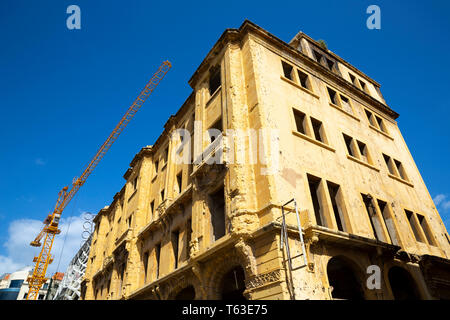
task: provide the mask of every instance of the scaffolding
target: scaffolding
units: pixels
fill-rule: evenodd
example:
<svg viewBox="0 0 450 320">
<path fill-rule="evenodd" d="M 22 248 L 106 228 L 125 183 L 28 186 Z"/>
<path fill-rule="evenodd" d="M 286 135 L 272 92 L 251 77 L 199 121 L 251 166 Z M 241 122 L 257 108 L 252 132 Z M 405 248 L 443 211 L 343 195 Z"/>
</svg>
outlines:
<svg viewBox="0 0 450 320">
<path fill-rule="evenodd" d="M 92 233 L 84 243 L 70 263 L 58 288 L 53 300 L 79 300 L 81 293 L 81 283 L 83 279 L 85 272 L 88 260 L 91 242 L 92 238 Z"/>
</svg>

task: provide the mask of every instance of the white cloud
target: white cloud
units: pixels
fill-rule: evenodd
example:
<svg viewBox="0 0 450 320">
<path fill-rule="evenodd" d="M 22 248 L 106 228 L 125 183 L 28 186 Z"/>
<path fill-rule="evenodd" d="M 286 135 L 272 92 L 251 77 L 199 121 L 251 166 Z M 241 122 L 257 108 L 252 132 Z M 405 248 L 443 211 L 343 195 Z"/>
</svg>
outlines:
<svg viewBox="0 0 450 320">
<path fill-rule="evenodd" d="M 6 249 L 6 255 L 0 255 L 0 274 L 13 272 L 23 267 L 30 265 L 34 266 L 33 257 L 39 254 L 41 247 L 31 247 L 29 244 L 38 234 L 43 226 L 42 222 L 38 220 L 25 219 L 11 221 L 8 231 L 8 239 L 3 245 Z M 81 215 L 61 219 L 59 226 L 61 233 L 55 238 L 51 253 L 54 260 L 49 266 L 47 270 L 47 276 L 49 276 L 57 271 L 64 272 L 73 257 L 77 252 L 81 245 L 82 239 L 83 224 L 84 220 Z M 56 269 L 60 261 L 60 267 Z M 68 233 L 67 232 L 70 222 L 70 227 Z M 61 256 L 63 245 L 64 243 L 64 248 Z"/>
<path fill-rule="evenodd" d="M 439 206 L 440 202 L 441 203 L 444 199 L 445 201 L 446 195 L 442 194 L 440 194 L 436 195 L 433 199 L 433 200 L 436 206 Z"/>
<path fill-rule="evenodd" d="M 40 158 L 36 158 L 35 160 L 35 164 L 39 166 L 43 166 L 46 164 L 46 160 L 45 162 L 44 160 Z"/>
<path fill-rule="evenodd" d="M 447 200 L 447 195 L 443 194 L 437 194 L 433 199 L 434 202 L 436 206 L 439 211 L 446 211 L 450 209 L 450 200 Z"/>
</svg>

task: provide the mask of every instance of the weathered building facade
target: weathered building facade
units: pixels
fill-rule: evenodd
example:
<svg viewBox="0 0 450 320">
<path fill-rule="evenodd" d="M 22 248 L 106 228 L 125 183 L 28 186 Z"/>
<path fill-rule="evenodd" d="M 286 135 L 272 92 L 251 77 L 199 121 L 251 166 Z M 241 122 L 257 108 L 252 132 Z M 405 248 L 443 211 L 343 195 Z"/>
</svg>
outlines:
<svg viewBox="0 0 450 320">
<path fill-rule="evenodd" d="M 98 212 L 82 293 L 84 299 L 397 299 L 409 298 L 430 299 L 450 298 L 450 238 L 396 123 L 397 113 L 387 106 L 378 83 L 303 33 L 299 33 L 287 44 L 249 21 L 245 21 L 239 29 L 226 29 L 189 81 L 193 91 L 178 112 L 167 121 L 162 134 L 153 146 L 143 148 L 134 158 L 124 176 L 126 183 L 111 204 Z M 298 209 L 304 247 L 301 241 L 295 209 Z M 282 206 L 291 199 L 296 199 L 296 205 Z M 281 212 L 287 213 L 284 224 Z M 175 161 L 181 157 L 190 161 Z"/>
</svg>

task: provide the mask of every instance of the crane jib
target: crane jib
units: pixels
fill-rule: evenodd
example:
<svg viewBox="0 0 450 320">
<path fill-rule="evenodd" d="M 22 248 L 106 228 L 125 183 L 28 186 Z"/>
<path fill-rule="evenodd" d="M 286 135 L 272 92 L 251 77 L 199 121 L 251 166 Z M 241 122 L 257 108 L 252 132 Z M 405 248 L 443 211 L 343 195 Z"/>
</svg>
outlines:
<svg viewBox="0 0 450 320">
<path fill-rule="evenodd" d="M 60 233 L 58 226 L 62 212 L 80 188 L 120 134 L 130 121 L 152 92 L 164 77 L 171 67 L 170 61 L 164 61 L 143 89 L 109 136 L 83 171 L 79 178 L 74 179 L 71 189 L 67 192 L 68 187 L 65 187 L 59 192 L 54 211 L 44 221 L 44 226 L 41 231 L 35 239 L 29 245 L 36 246 L 41 246 L 40 240 L 44 238 L 43 244 L 39 255 L 33 259 L 35 266 L 32 275 L 28 278 L 29 288 L 27 296 L 27 300 L 37 300 L 40 288 L 46 281 L 45 275 L 48 265 L 52 262 L 51 251 L 55 235 Z"/>
</svg>

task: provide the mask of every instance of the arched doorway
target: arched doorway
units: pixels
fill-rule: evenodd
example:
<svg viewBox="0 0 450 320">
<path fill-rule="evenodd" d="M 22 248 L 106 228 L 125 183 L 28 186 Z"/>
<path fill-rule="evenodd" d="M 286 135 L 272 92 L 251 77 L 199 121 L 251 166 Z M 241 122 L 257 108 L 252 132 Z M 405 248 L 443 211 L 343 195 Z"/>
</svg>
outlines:
<svg viewBox="0 0 450 320">
<path fill-rule="evenodd" d="M 195 298 L 195 290 L 193 286 L 191 285 L 187 287 L 178 292 L 174 298 L 174 300 L 194 300 Z"/>
<path fill-rule="evenodd" d="M 329 260 L 327 267 L 327 272 L 329 284 L 333 287 L 332 294 L 332 299 L 364 300 L 364 294 L 362 289 L 361 284 L 356 275 L 356 271 L 347 260 L 341 257 L 334 257 Z"/>
<path fill-rule="evenodd" d="M 388 275 L 389 281 L 393 295 L 395 300 L 419 300 L 420 298 L 419 293 L 418 295 L 417 287 L 414 281 L 409 273 L 404 269 L 398 266 L 394 266 L 389 270 Z"/>
<path fill-rule="evenodd" d="M 225 274 L 222 279 L 220 286 L 220 292 L 222 300 L 246 300 L 243 294 L 245 287 L 245 273 L 242 267 L 238 266 L 232 269 Z"/>
</svg>

